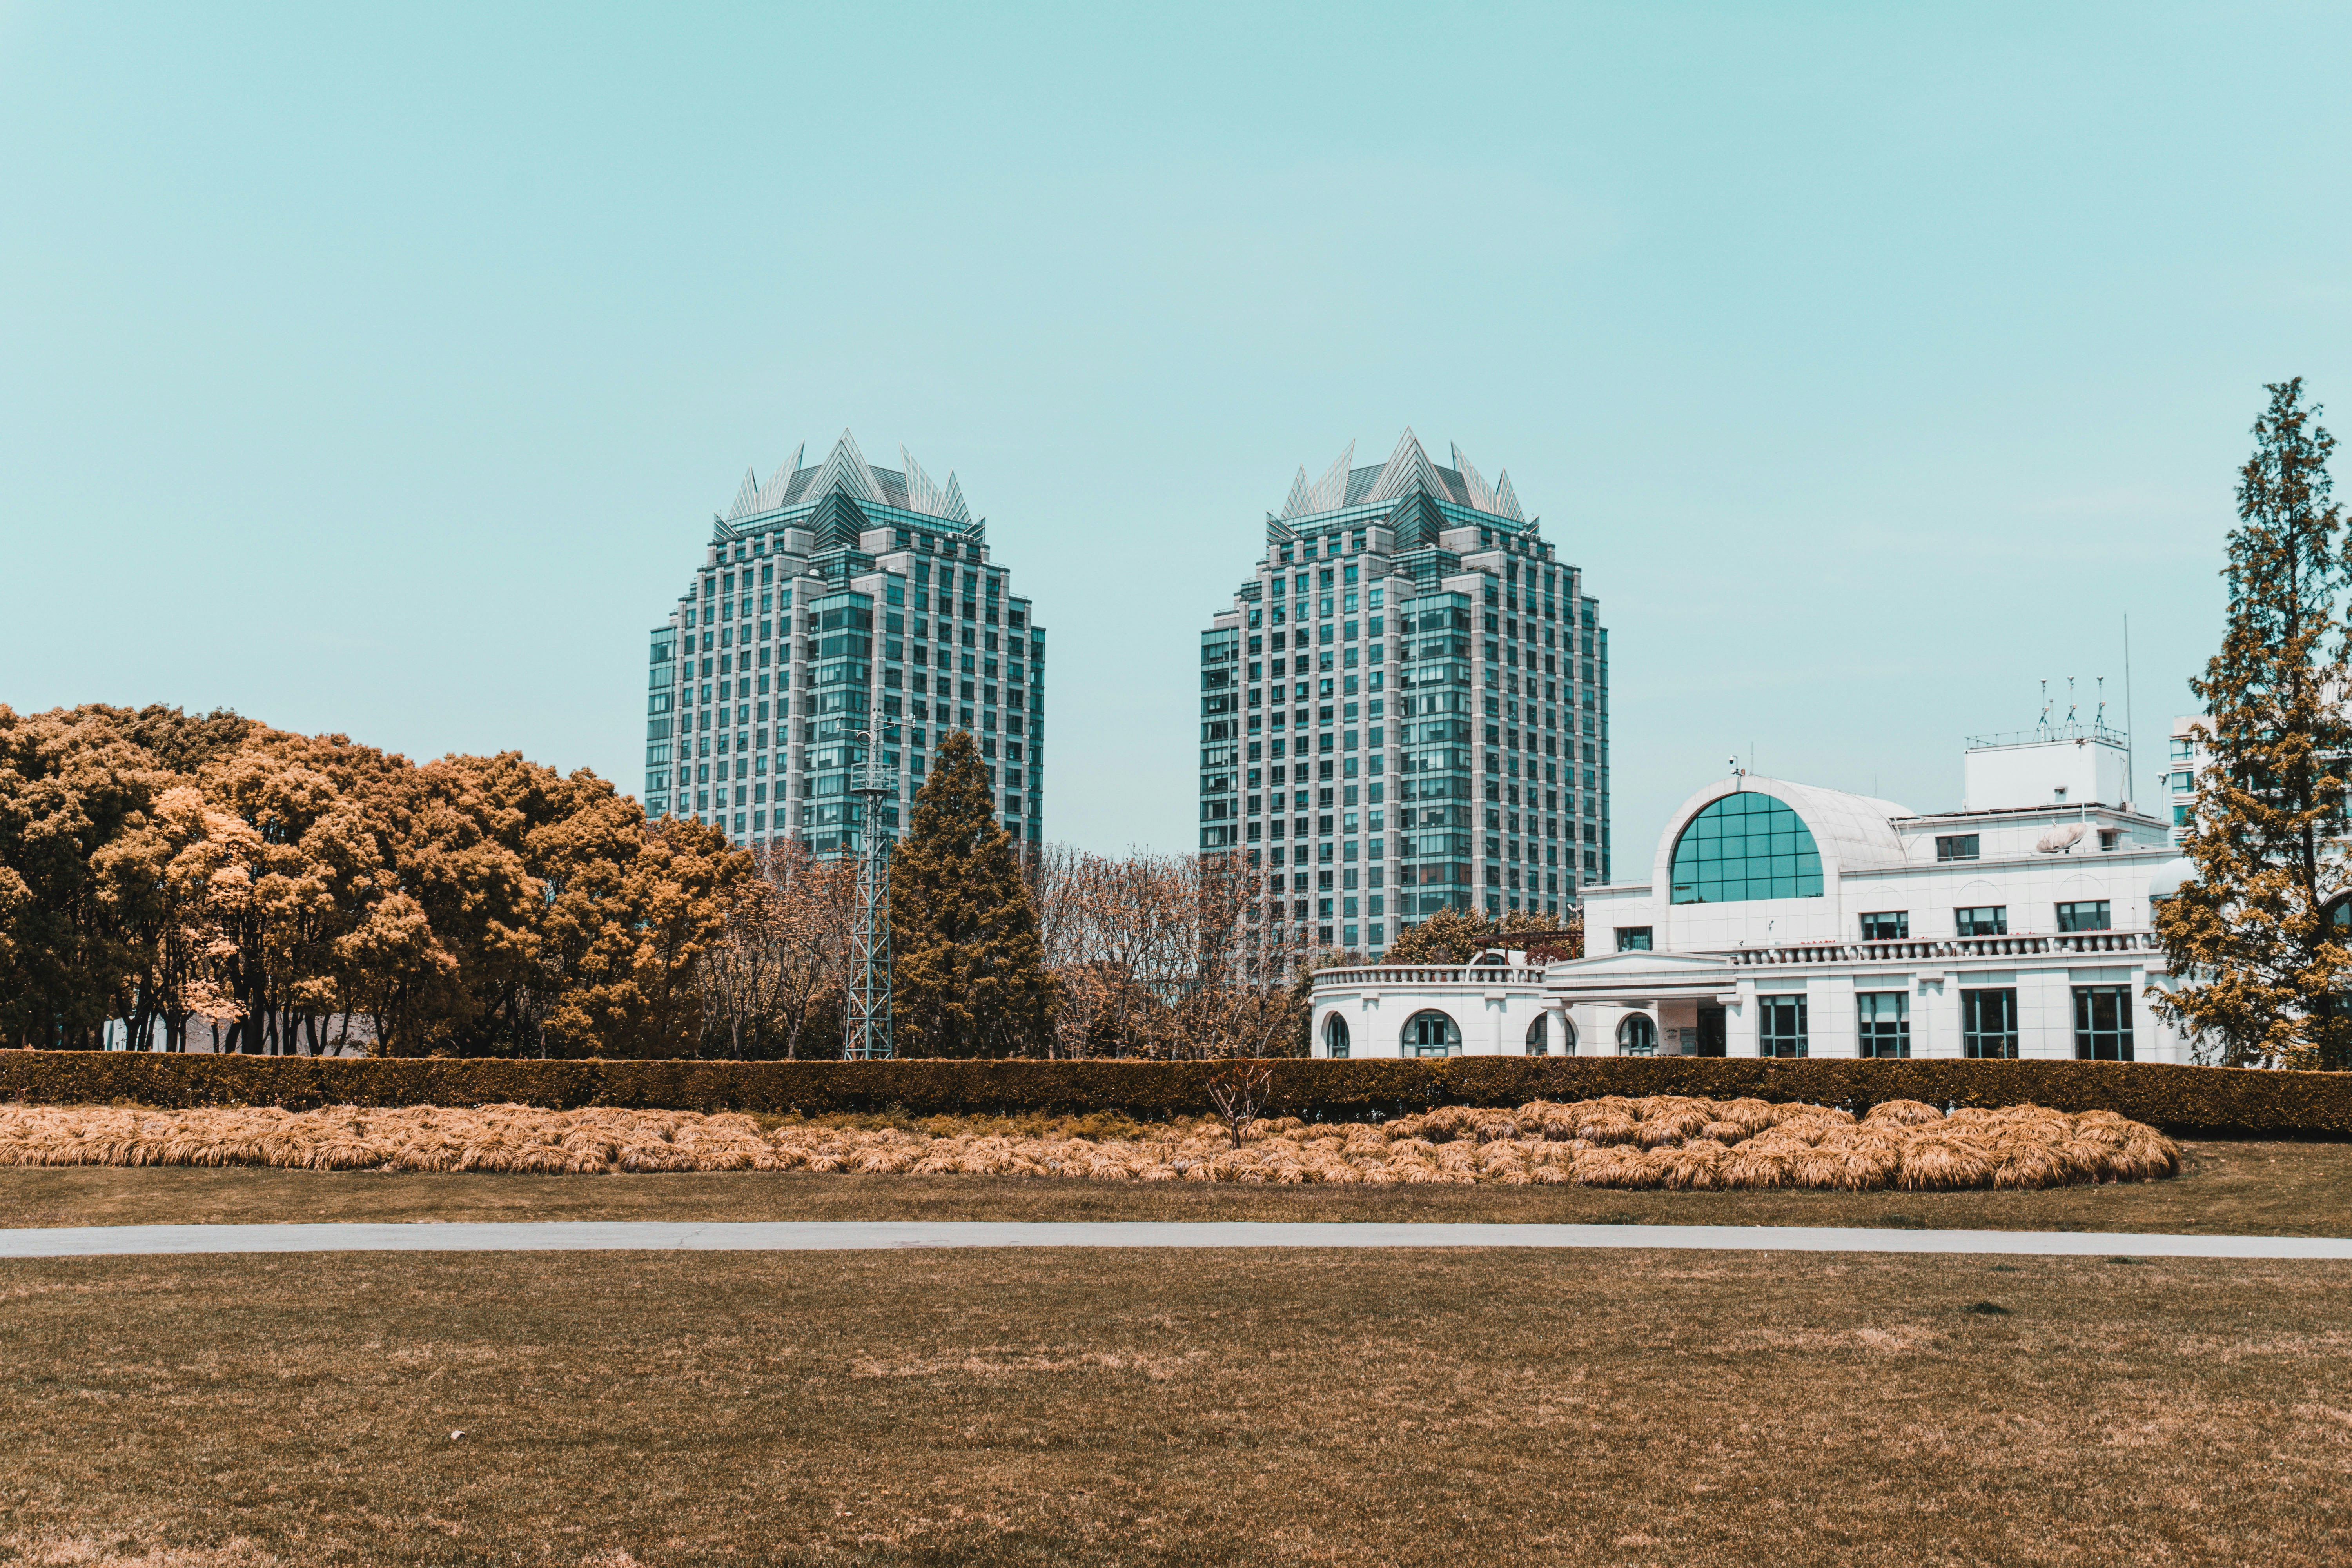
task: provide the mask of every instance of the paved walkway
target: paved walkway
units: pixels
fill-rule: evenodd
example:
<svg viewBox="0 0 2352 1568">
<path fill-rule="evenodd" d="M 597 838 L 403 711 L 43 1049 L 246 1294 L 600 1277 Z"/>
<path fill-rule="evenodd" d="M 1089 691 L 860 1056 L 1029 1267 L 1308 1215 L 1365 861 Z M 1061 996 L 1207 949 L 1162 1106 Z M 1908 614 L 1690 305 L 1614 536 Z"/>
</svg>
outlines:
<svg viewBox="0 0 2352 1568">
<path fill-rule="evenodd" d="M 2352 1238 L 1717 1226 L 1179 1222 L 783 1222 L 702 1223 L 654 1221 L 139 1226 L 0 1230 L 0 1258 L 378 1251 L 712 1250 L 753 1251 L 1076 1247 L 1090 1247 L 1606 1248 L 2352 1260 Z"/>
</svg>

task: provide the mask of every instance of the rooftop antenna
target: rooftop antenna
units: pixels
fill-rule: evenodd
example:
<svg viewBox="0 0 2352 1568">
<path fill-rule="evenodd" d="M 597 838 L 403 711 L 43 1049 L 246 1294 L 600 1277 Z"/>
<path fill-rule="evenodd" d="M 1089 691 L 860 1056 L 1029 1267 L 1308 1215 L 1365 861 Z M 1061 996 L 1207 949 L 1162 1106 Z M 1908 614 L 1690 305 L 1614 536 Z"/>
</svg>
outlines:
<svg viewBox="0 0 2352 1568">
<path fill-rule="evenodd" d="M 2074 698 L 2075 677 L 2070 675 L 2067 679 L 2068 686 L 2069 711 L 2066 722 L 2067 731 L 2071 736 L 2076 728 L 2078 706 Z"/>
<path fill-rule="evenodd" d="M 2048 738 L 2051 731 L 2052 700 L 2049 696 L 2049 681 L 2044 677 L 2040 682 L 2042 698 L 2042 703 L 2037 728 L 2038 738 Z"/>
<path fill-rule="evenodd" d="M 2125 734 L 2126 755 L 2126 779 L 2125 808 L 2128 813 L 2132 805 L 2131 796 L 2136 788 L 2136 780 L 2131 737 L 2135 726 L 2131 690 L 2128 621 L 2128 613 L 2123 616 L 2124 628 L 2124 660 L 2126 692 Z"/>
</svg>

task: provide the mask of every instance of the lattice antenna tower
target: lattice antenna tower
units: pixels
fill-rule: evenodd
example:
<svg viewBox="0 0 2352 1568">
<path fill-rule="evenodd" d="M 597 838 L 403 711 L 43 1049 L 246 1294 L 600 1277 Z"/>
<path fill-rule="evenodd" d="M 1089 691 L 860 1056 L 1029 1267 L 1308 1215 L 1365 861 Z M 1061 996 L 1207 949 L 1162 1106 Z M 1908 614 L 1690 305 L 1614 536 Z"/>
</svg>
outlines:
<svg viewBox="0 0 2352 1568">
<path fill-rule="evenodd" d="M 890 932 L 888 855 L 892 837 L 883 822 L 882 802 L 896 794 L 895 780 L 882 768 L 873 732 L 861 731 L 866 760 L 854 776 L 852 793 L 861 798 L 865 834 L 858 872 L 856 905 L 852 941 L 853 981 L 848 994 L 845 1040 L 848 1059 L 888 1059 L 894 1055 L 891 1016 L 892 952 Z"/>
</svg>

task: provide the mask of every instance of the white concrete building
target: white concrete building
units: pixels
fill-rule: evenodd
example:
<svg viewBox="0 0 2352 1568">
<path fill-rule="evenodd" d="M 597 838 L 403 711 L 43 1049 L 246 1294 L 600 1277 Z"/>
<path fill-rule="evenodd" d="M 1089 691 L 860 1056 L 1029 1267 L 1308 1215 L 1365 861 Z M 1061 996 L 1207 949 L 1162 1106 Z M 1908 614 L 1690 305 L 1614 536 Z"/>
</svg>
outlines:
<svg viewBox="0 0 2352 1568">
<path fill-rule="evenodd" d="M 1685 800 L 1657 843 L 1647 881 L 1591 887 L 1583 898 L 1588 957 L 1543 966 L 1504 963 L 1457 969 L 1356 968 L 1318 973 L 1314 992 L 1316 1055 L 1365 1057 L 1484 1053 L 2003 1057 L 2189 1061 L 2189 1042 L 2152 1016 L 2146 991 L 2168 984 L 2167 963 L 2150 931 L 2149 899 L 2168 894 L 2186 877 L 2167 824 L 2126 802 L 2122 739 L 2098 728 L 1976 741 L 1967 752 L 1964 809 L 1920 816 L 1897 804 L 1780 780 L 1734 775 Z"/>
</svg>

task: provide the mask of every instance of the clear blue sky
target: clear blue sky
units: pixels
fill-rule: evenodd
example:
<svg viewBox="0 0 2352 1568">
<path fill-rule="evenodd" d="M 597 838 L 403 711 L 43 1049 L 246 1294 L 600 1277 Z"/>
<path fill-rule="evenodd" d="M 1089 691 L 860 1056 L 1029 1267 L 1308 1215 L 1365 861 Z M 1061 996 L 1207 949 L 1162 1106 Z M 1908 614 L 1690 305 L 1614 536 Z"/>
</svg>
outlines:
<svg viewBox="0 0 2352 1568">
<path fill-rule="evenodd" d="M 851 426 L 877 462 L 906 444 L 936 476 L 953 469 L 1052 638 L 1047 834 L 1099 848 L 1192 842 L 1196 634 L 1239 581 L 1298 466 L 1384 458 L 1402 426 L 1501 470 L 1588 579 L 1612 629 L 1618 865 L 1638 871 L 1668 810 L 1738 751 L 1765 773 L 1953 807 L 1964 734 L 2031 723 L 2039 677 L 2122 677 L 2121 620 L 2132 616 L 2138 731 L 2159 736 L 2217 637 L 2231 485 L 2266 381 L 2302 373 L 2352 438 L 2352 12 L 2341 6 L 1014 7 L 0 6 L 0 701 L 216 704 L 422 755 L 507 748 L 638 785 L 646 640 L 743 474 Z"/>
</svg>

